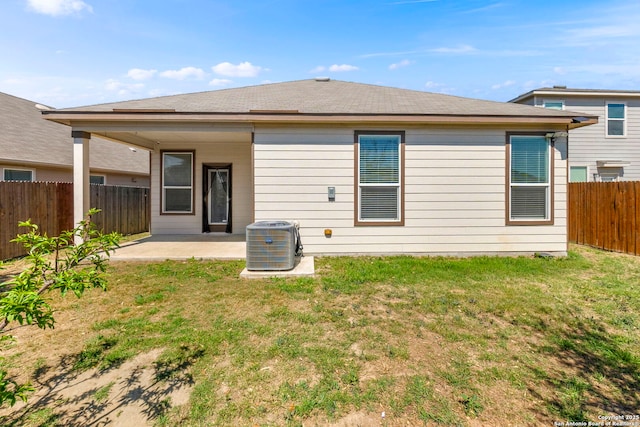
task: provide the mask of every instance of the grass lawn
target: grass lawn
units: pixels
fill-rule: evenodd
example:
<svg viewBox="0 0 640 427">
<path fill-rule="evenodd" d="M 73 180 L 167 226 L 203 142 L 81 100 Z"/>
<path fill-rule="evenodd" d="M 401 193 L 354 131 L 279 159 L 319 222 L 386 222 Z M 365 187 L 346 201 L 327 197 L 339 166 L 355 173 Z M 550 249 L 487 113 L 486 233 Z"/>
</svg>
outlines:
<svg viewBox="0 0 640 427">
<path fill-rule="evenodd" d="M 199 261 L 148 263 L 110 263 L 108 292 L 91 291 L 81 299 L 56 297 L 53 303 L 59 310 L 55 331 L 34 331 L 31 339 L 5 351 L 5 365 L 32 382 L 43 369 L 79 371 L 94 367 L 107 371 L 141 353 L 159 349 L 160 355 L 154 365 L 159 382 L 183 374 L 194 382 L 189 403 L 174 408 L 169 402 L 151 418 L 156 425 L 212 426 L 415 425 L 551 425 L 555 422 L 600 421 L 599 416 L 640 414 L 640 258 L 574 246 L 564 259 L 479 257 L 466 259 L 398 257 L 316 258 L 316 278 L 248 280 L 238 278 L 245 262 Z M 55 411 L 29 407 L 0 419 L 3 425 L 57 425 Z M 111 386 L 97 390 L 95 399 L 109 399 Z"/>
</svg>

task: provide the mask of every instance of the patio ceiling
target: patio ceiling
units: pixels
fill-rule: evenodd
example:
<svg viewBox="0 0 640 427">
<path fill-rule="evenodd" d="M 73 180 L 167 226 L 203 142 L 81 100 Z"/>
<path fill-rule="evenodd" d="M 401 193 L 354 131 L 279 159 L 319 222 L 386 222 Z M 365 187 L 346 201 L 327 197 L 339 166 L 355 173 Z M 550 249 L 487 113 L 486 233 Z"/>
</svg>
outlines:
<svg viewBox="0 0 640 427">
<path fill-rule="evenodd" d="M 156 149 L 159 144 L 172 144 L 176 145 L 206 143 L 217 143 L 221 142 L 230 143 L 251 141 L 252 126 L 210 126 L 198 128 L 191 126 L 173 126 L 169 127 L 160 125 L 152 126 L 148 124 L 141 126 L 103 125 L 93 125 L 81 124 L 73 127 L 73 131 L 84 131 L 103 138 L 150 150 Z"/>
</svg>

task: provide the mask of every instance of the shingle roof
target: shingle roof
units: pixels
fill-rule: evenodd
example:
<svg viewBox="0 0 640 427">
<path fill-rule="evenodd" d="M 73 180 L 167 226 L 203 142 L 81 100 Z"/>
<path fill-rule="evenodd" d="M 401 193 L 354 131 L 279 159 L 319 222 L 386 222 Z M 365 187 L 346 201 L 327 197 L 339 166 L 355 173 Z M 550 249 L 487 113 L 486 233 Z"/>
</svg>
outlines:
<svg viewBox="0 0 640 427">
<path fill-rule="evenodd" d="M 520 95 L 509 101 L 511 103 L 520 102 L 538 95 L 551 95 L 578 96 L 582 97 L 589 96 L 593 96 L 604 97 L 608 96 L 631 97 L 640 97 L 640 90 L 619 90 L 597 89 L 569 88 L 562 86 L 555 86 L 553 87 L 544 87 L 532 90 L 526 93 Z"/>
<path fill-rule="evenodd" d="M 507 116 L 550 117 L 566 117 L 575 115 L 567 111 L 549 110 L 523 105 L 466 98 L 448 95 L 358 83 L 332 80 L 327 81 L 311 80 L 304 80 L 169 96 L 57 110 L 63 112 L 108 112 L 124 110 L 163 110 L 181 113 L 237 113 L 246 114 L 254 112 L 297 112 L 302 114 L 405 115 Z"/>
<path fill-rule="evenodd" d="M 36 108 L 36 103 L 31 101 L 0 92 L 0 163 L 4 161 L 18 162 L 32 164 L 45 164 L 56 167 L 71 167 L 73 163 L 73 142 L 70 128 L 43 119 L 40 109 Z M 148 153 L 140 151 L 134 153 L 124 145 L 100 139 L 95 138 L 91 140 L 90 161 L 91 167 L 104 170 L 145 174 L 149 173 Z"/>
</svg>

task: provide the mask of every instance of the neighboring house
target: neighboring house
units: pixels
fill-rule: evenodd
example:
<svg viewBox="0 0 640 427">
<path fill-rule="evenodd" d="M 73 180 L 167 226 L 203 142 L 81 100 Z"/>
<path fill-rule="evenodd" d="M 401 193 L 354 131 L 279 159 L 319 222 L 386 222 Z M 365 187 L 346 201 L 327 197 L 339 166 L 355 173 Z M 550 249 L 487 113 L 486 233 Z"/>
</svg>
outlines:
<svg viewBox="0 0 640 427">
<path fill-rule="evenodd" d="M 51 108 L 37 103 L 0 92 L 0 181 L 30 181 L 73 182 L 73 149 L 69 129 L 41 119 L 41 111 Z M 148 151 L 97 138 L 91 144 L 90 168 L 91 182 L 99 184 L 149 187 L 149 155 Z"/>
<path fill-rule="evenodd" d="M 567 253 L 566 176 L 566 131 L 598 121 L 595 117 L 580 117 L 568 112 L 349 82 L 315 79 L 48 111 L 42 111 L 46 119 L 71 126 L 76 152 L 87 152 L 90 138 L 104 136 L 152 150 L 151 234 L 194 234 L 211 231 L 224 231 L 243 235 L 248 224 L 261 220 L 298 220 L 306 254 L 506 254 L 542 252 Z M 76 220 L 81 218 L 87 204 L 86 177 L 76 184 Z"/>
<path fill-rule="evenodd" d="M 570 131 L 569 153 L 570 182 L 599 181 L 640 180 L 640 91 L 573 89 L 562 86 L 555 87 L 535 89 L 512 100 L 509 102 L 531 105 L 553 109 L 581 112 L 585 114 L 599 117 L 599 124 L 578 129 Z"/>
</svg>

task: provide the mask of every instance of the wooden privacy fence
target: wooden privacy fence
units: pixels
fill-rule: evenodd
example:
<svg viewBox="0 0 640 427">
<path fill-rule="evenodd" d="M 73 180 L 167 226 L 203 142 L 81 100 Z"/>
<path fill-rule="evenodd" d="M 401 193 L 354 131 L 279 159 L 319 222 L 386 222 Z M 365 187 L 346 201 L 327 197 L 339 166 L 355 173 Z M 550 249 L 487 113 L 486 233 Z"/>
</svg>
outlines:
<svg viewBox="0 0 640 427">
<path fill-rule="evenodd" d="M 627 181 L 625 182 L 608 182 L 570 183 L 568 191 L 568 237 L 571 242 L 597 247 L 602 249 L 627 253 L 636 255 L 640 254 L 640 181 Z"/>
<path fill-rule="evenodd" d="M 25 228 L 18 227 L 19 222 L 29 219 L 40 227 L 40 231 L 50 236 L 58 235 L 62 231 L 73 228 L 73 183 L 27 182 L 0 182 L 0 260 L 13 258 L 25 254 L 21 246 L 10 242 L 17 234 L 25 232 Z M 149 231 L 150 216 L 149 195 L 149 188 L 91 185 L 90 206 L 102 210 L 91 219 L 104 232 L 116 231 L 125 235 Z"/>
</svg>

